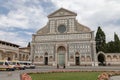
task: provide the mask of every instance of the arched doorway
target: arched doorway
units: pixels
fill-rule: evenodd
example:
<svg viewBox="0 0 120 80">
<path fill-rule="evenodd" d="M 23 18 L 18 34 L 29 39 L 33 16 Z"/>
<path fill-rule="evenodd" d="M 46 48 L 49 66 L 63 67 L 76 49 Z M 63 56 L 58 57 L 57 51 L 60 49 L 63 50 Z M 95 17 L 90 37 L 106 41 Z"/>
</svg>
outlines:
<svg viewBox="0 0 120 80">
<path fill-rule="evenodd" d="M 26 61 L 28 61 L 29 57 L 28 59 L 28 55 L 26 55 Z"/>
<path fill-rule="evenodd" d="M 117 56 L 115 54 L 113 57 L 113 62 L 117 62 L 118 60 Z"/>
<path fill-rule="evenodd" d="M 106 65 L 105 60 L 105 55 L 103 53 L 99 53 L 101 54 L 98 54 L 98 58 L 99 66 L 105 66 Z"/>
<path fill-rule="evenodd" d="M 75 56 L 75 63 L 76 65 L 80 65 L 80 60 L 79 53 L 77 51 L 75 54 L 76 58 Z"/>
<path fill-rule="evenodd" d="M 23 62 L 25 59 L 25 54 L 23 54 Z"/>
<path fill-rule="evenodd" d="M 11 58 L 9 57 L 6 59 L 9 61 L 11 61 Z"/>
<path fill-rule="evenodd" d="M 57 50 L 58 54 L 58 65 L 60 66 L 64 66 L 65 64 L 65 54 L 66 50 L 64 46 L 60 46 L 60 48 L 59 46 Z"/>
<path fill-rule="evenodd" d="M 38 56 L 35 56 L 35 60 L 33 61 L 38 62 L 39 58 Z"/>
<path fill-rule="evenodd" d="M 4 59 L 9 61 L 14 60 L 14 56 L 15 52 L 10 51 L 6 51 L 4 55 Z"/>
<path fill-rule="evenodd" d="M 46 52 L 44 56 L 44 64 L 47 65 L 48 65 L 48 53 Z"/>
</svg>

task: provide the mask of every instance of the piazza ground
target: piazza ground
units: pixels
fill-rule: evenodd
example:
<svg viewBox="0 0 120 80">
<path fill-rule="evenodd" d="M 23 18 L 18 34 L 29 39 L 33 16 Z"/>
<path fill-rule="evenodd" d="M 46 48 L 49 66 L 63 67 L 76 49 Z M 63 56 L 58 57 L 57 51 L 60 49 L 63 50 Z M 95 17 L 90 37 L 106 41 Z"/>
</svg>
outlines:
<svg viewBox="0 0 120 80">
<path fill-rule="evenodd" d="M 0 71 L 0 80 L 14 80 L 12 79 L 16 80 L 20 80 L 20 74 L 27 73 L 37 73 L 44 72 L 59 71 L 64 71 L 62 70 L 67 71 L 77 71 L 86 72 L 86 71 L 89 73 L 85 73 L 85 75 L 89 74 L 91 75 L 92 74 L 88 72 L 88 71 L 97 72 L 95 71 L 99 72 L 103 72 L 116 71 L 120 71 L 120 67 L 118 66 L 111 66 L 113 67 L 109 66 L 105 66 L 97 67 L 93 67 L 89 66 L 88 68 L 88 66 L 84 67 L 85 66 L 81 67 L 83 66 L 79 67 L 80 66 L 76 67 L 71 67 L 63 69 L 56 69 L 56 67 L 46 66 L 48 67 L 44 66 L 43 67 L 41 66 L 36 66 L 36 68 L 34 69 L 18 70 L 12 71 Z M 91 80 L 97 80 L 95 79 L 88 79 Z M 10 77 L 9 74 L 9 73 L 11 73 Z M 79 79 L 82 80 L 83 80 L 83 78 Z M 81 76 L 83 74 L 82 72 Z M 87 78 L 85 76 L 83 77 Z M 41 75 L 37 76 L 38 77 Z M 47 79 L 42 79 L 45 80 Z M 71 78 L 70 80 L 72 80 Z M 120 80 L 119 78 L 118 80 Z"/>
</svg>

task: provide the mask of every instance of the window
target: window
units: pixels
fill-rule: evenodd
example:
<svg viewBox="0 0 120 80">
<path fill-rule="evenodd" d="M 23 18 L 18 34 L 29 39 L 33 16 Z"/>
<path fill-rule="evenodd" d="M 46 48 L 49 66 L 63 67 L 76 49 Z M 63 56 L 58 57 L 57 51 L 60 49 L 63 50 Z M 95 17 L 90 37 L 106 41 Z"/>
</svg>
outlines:
<svg viewBox="0 0 120 80">
<path fill-rule="evenodd" d="M 64 33 L 66 31 L 66 27 L 64 25 L 60 25 L 58 28 L 58 30 L 60 33 Z"/>
<path fill-rule="evenodd" d="M 17 58 L 17 54 L 15 54 L 15 58 Z"/>
</svg>

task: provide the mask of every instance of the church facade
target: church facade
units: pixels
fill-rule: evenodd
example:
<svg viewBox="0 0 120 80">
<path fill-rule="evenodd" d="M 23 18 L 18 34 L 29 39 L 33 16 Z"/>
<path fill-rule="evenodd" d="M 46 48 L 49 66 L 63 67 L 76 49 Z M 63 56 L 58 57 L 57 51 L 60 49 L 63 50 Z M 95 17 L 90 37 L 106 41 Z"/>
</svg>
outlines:
<svg viewBox="0 0 120 80">
<path fill-rule="evenodd" d="M 95 47 L 96 47 L 94 35 L 94 31 L 91 31 L 91 29 L 79 23 L 76 19 L 77 14 L 73 12 L 63 8 L 61 8 L 56 11 L 48 15 L 48 23 L 44 27 L 39 30 L 34 34 L 32 35 L 31 50 L 31 62 L 32 60 L 34 64 L 43 65 L 56 66 L 57 68 L 58 64 L 60 66 L 67 66 L 65 67 L 74 66 L 97 66 L 97 58 L 96 51 Z"/>
</svg>

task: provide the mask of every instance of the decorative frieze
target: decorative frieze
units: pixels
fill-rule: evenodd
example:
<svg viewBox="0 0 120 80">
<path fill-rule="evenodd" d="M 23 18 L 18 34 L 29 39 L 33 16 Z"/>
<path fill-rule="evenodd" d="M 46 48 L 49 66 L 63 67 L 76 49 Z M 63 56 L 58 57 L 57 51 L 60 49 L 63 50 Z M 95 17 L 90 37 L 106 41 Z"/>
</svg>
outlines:
<svg viewBox="0 0 120 80">
<path fill-rule="evenodd" d="M 55 35 L 43 35 L 45 36 L 41 35 L 36 35 L 35 37 L 35 41 L 33 42 L 38 42 L 51 41 L 65 41 L 78 40 L 91 40 L 91 34 L 89 33 L 83 33 L 81 34 L 67 34 L 63 35 L 65 34 L 61 35 L 63 34 Z"/>
</svg>

